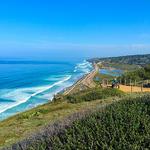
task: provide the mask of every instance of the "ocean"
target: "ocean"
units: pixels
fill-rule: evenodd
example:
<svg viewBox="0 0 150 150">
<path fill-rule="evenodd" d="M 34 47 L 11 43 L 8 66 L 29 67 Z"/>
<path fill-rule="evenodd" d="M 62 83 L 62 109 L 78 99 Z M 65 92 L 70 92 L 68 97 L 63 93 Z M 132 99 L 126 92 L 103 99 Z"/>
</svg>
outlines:
<svg viewBox="0 0 150 150">
<path fill-rule="evenodd" d="M 6 119 L 7 118 L 20 112 L 22 112 L 35 107 L 39 105 L 43 104 L 51 100 L 55 94 L 72 85 L 80 78 L 84 75 L 88 73 L 92 70 L 92 65 L 88 62 L 85 60 L 82 62 L 62 62 L 56 61 L 52 62 L 46 61 L 20 61 L 16 60 L 10 61 L 6 60 L 2 60 L 1 62 L 0 60 L 0 120 Z"/>
</svg>

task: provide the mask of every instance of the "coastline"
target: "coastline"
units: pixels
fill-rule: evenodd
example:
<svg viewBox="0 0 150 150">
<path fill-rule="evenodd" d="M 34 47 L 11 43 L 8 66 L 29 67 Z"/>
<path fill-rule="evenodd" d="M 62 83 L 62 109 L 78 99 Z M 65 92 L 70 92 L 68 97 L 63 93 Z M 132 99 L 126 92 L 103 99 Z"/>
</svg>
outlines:
<svg viewBox="0 0 150 150">
<path fill-rule="evenodd" d="M 84 75 L 76 82 L 71 86 L 66 89 L 63 93 L 65 95 L 67 95 L 71 93 L 75 92 L 76 87 L 78 90 L 83 90 L 83 88 L 91 88 L 95 87 L 95 83 L 93 82 L 93 78 L 99 69 L 98 65 L 94 63 L 93 66 L 93 70 L 89 72 L 89 73 Z"/>
<path fill-rule="evenodd" d="M 29 136 L 37 130 L 40 130 L 41 127 L 47 124 L 52 123 L 58 120 L 60 120 L 67 116 L 82 110 L 85 108 L 85 104 L 88 108 L 95 107 L 98 102 L 99 104 L 99 100 L 94 102 L 83 102 L 83 104 L 77 104 L 75 107 L 74 104 L 68 103 L 64 101 L 60 101 L 56 102 L 52 101 L 49 100 L 48 102 L 30 109 L 18 113 L 0 121 L 0 128 L 4 128 L 4 130 L 0 130 L 1 135 L 0 136 L 0 147 L 1 149 L 3 138 L 5 144 L 14 143 L 20 139 L 20 133 L 22 135 L 21 138 L 21 139 Z M 91 78 L 96 72 L 98 68 L 97 69 L 95 65 L 93 69 L 87 74 L 84 75 L 78 80 L 70 87 L 67 89 L 66 90 L 68 93 L 69 95 L 76 86 L 78 88 L 81 83 L 83 83 L 87 85 L 94 80 L 91 79 Z M 13 139 L 7 138 L 7 135 L 6 137 L 6 141 L 3 137 L 3 134 L 8 134 L 4 131 L 7 130 L 6 131 L 9 129 L 7 128 L 12 128 L 13 125 L 13 128 L 11 131 L 11 134 L 15 134 L 13 137 L 16 137 Z M 15 136 L 17 135 L 15 133 L 18 133 L 18 129 L 20 132 L 19 131 L 19 135 Z M 20 122 L 20 126 L 18 126 L 18 121 Z M 10 139 L 10 141 L 7 141 L 7 139 Z M 71 87 L 71 92 L 70 90 Z"/>
<path fill-rule="evenodd" d="M 37 105 L 34 107 L 21 111 L 18 112 L 8 116 L 9 117 L 2 117 L 2 119 L 0 119 L 0 122 L 14 116 L 23 112 L 25 112 L 29 110 L 31 110 L 41 105 L 43 105 L 53 101 L 53 99 L 55 96 L 56 95 L 61 93 L 62 94 L 66 92 L 71 89 L 73 88 L 71 87 L 77 87 L 75 86 L 79 84 L 77 83 L 79 83 L 83 80 L 84 80 L 89 73 L 90 75 L 93 70 L 93 67 L 88 74 L 84 73 L 86 74 L 81 75 L 81 77 L 80 77 L 73 82 L 75 83 L 71 83 L 73 84 L 68 86 L 69 87 L 65 87 L 61 86 L 63 87 L 59 89 L 61 90 L 55 92 L 55 93 L 52 94 L 51 98 L 47 100 L 47 102 L 39 104 L 40 105 Z M 19 105 L 17 104 L 14 105 L 2 112 L 3 113 L 6 111 L 8 111 L 14 108 L 14 107 L 18 107 L 20 104 L 23 104 L 27 102 L 27 101 L 26 99 L 30 99 L 29 98 L 28 96 L 23 102 L 22 100 L 19 104 Z M 60 81 L 57 83 L 52 84 L 55 85 L 63 81 Z M 35 94 L 30 96 L 31 99 L 34 95 L 38 94 L 37 93 Z M 91 63 L 85 60 L 83 61 L 85 61 L 91 64 Z M 49 89 L 48 87 L 47 89 Z M 40 93 L 39 91 L 38 93 Z"/>
<path fill-rule="evenodd" d="M 79 103 L 74 103 L 68 102 L 65 96 L 63 97 L 62 95 L 62 99 L 58 100 L 49 101 L 41 105 L 39 105 L 31 109 L 26 110 L 28 111 L 21 112 L 10 117 L 2 121 L 0 121 L 0 149 L 6 147 L 6 148 L 16 143 L 17 145 L 19 141 L 26 141 L 27 138 L 32 140 L 32 136 L 36 135 L 36 137 L 39 136 L 40 131 L 42 131 L 53 124 L 55 124 L 59 121 L 64 121 L 66 117 L 69 117 L 75 113 L 83 113 L 83 111 L 90 110 L 95 110 L 99 107 L 102 111 L 103 110 L 101 106 L 106 106 L 110 104 L 114 103 L 118 101 L 125 100 L 126 97 L 129 101 L 131 97 L 135 99 L 134 100 L 139 97 L 145 96 L 145 95 L 144 91 L 140 93 L 135 92 L 134 94 L 131 94 L 130 91 L 125 91 L 125 93 L 120 97 L 117 96 L 113 97 L 113 96 L 100 99 L 98 97 L 95 101 L 92 96 L 86 95 L 92 100 L 86 101 L 82 101 Z M 73 85 L 69 87 L 69 85 L 63 93 L 63 90 L 61 94 L 71 94 L 77 90 L 75 89 L 82 90 L 83 90 L 83 86 L 88 88 L 92 88 L 94 85 L 93 77 L 94 77 L 96 73 L 100 70 L 98 66 L 98 64 L 93 63 L 93 67 L 86 75 L 86 71 L 85 73 L 82 77 L 78 78 L 77 77 L 74 81 Z M 82 92 L 78 93 L 68 96 L 75 96 L 83 93 Z M 94 96 L 96 95 L 95 89 L 92 90 L 95 91 L 91 94 Z M 55 130 L 59 130 L 57 125 Z M 131 87 L 128 86 L 128 87 L 131 91 Z M 104 94 L 106 94 L 107 95 L 108 94 L 104 92 Z M 64 87 L 62 86 L 62 88 L 66 88 Z M 87 91 L 82 91 L 85 92 Z"/>
</svg>

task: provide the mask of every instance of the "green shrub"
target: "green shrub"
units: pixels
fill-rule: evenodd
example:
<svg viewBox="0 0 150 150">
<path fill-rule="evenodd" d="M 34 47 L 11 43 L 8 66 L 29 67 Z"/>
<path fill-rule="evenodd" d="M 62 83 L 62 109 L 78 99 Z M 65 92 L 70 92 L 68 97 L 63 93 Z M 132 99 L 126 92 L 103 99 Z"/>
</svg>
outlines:
<svg viewBox="0 0 150 150">
<path fill-rule="evenodd" d="M 125 150 L 130 149 L 128 150 L 141 149 L 150 149 L 150 96 L 146 96 L 135 100 L 125 100 L 112 105 L 108 106 L 104 112 L 97 112 L 91 115 L 84 119 L 73 122 L 73 126 L 66 130 L 65 134 L 53 137 L 52 144 L 53 149 L 67 149 L 65 150 L 76 149 L 88 150 L 95 149 L 114 149 L 114 150 L 118 149 Z"/>
<path fill-rule="evenodd" d="M 144 67 L 136 70 L 134 71 L 127 72 L 125 73 L 120 77 L 118 79 L 122 81 L 123 84 L 124 82 L 125 84 L 125 79 L 127 84 L 130 84 L 130 80 L 135 81 L 136 80 L 138 82 L 144 80 L 149 80 L 150 78 L 150 65 L 148 65 Z"/>
<path fill-rule="evenodd" d="M 130 98 L 122 100 L 107 106 L 105 109 L 101 110 L 101 109 L 94 112 L 85 113 L 71 115 L 69 118 L 67 118 L 62 122 L 55 123 L 51 126 L 47 127 L 41 132 L 34 135 L 28 139 L 17 143 L 13 145 L 10 149 L 27 150 L 25 149 L 32 150 L 45 150 L 49 149 L 58 150 L 102 150 L 100 149 L 109 150 L 150 150 L 150 95 L 146 95 L 144 96 L 130 99 Z"/>
<path fill-rule="evenodd" d="M 66 98 L 68 102 L 75 103 L 81 102 L 84 101 L 90 101 L 100 99 L 104 99 L 110 97 L 117 96 L 121 97 L 120 96 L 124 95 L 124 93 L 117 89 L 106 88 L 108 89 L 94 88 L 96 89 L 92 89 L 76 93 L 77 94 L 72 94 L 65 97 Z"/>
</svg>

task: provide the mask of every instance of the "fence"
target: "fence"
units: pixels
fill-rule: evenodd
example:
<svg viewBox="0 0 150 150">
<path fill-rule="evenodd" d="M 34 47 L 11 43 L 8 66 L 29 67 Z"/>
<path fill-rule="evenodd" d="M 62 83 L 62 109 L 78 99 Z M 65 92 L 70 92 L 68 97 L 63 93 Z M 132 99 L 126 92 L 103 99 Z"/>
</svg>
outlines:
<svg viewBox="0 0 150 150">
<path fill-rule="evenodd" d="M 128 91 L 133 92 L 135 91 L 136 93 L 136 91 L 141 92 L 145 91 L 145 89 L 148 91 L 150 91 L 150 80 L 146 80 L 140 81 L 128 79 L 129 80 L 125 79 L 123 80 L 118 80 L 118 87 L 124 88 L 126 87 Z M 112 80 L 107 79 L 103 79 L 101 85 L 103 87 L 111 87 L 112 85 Z"/>
</svg>

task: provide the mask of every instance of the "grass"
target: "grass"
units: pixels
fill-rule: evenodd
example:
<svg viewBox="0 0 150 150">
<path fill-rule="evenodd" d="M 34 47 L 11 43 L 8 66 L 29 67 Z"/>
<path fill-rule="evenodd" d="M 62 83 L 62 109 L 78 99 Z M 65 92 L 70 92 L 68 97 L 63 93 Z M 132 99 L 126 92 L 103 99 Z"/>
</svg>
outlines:
<svg viewBox="0 0 150 150">
<path fill-rule="evenodd" d="M 77 119 L 73 122 L 71 126 L 64 129 L 66 130 L 61 130 L 52 136 L 50 135 L 41 136 L 38 141 L 32 143 L 32 145 L 28 145 L 28 149 L 53 149 L 57 150 L 62 149 L 68 150 L 73 149 L 80 149 L 84 150 L 99 149 L 106 149 L 114 150 L 119 149 L 124 150 L 128 149 L 137 150 L 143 149 L 147 150 L 150 149 L 150 95 L 146 95 L 141 97 L 129 99 L 125 99 L 116 103 L 109 105 L 104 109 L 100 109 L 100 110 L 88 115 L 83 118 Z"/>
<path fill-rule="evenodd" d="M 110 81 L 114 79 L 114 76 L 103 74 L 97 73 L 93 79 L 93 80 L 96 84 L 98 87 L 102 84 L 102 82 L 104 79 L 108 79 Z M 99 80 L 98 82 L 96 79 L 97 77 Z"/>
<path fill-rule="evenodd" d="M 114 100 L 112 98 L 108 100 L 98 100 L 90 102 L 84 102 L 75 104 L 69 103 L 67 101 L 53 102 L 42 105 L 30 110 L 16 115 L 5 120 L 0 122 L 0 147 L 8 146 L 23 139 L 40 130 L 47 125 L 53 123 L 58 120 L 60 120 L 74 113 L 87 109 L 91 109 L 96 107 L 98 105 L 96 104 L 110 103 Z"/>
<path fill-rule="evenodd" d="M 84 117 L 84 113 L 82 113 L 87 111 L 88 117 L 90 113 L 98 109 L 103 110 L 102 108 L 116 101 L 121 100 L 123 96 L 127 97 L 129 95 L 126 95 L 120 91 L 116 89 L 101 89 L 93 88 L 95 89 L 90 89 L 71 95 L 71 96 L 77 98 L 73 101 L 69 99 L 66 100 L 67 97 L 63 97 L 63 98 L 58 100 L 58 102 L 56 98 L 55 102 L 51 102 L 37 107 L 28 111 L 18 114 L 5 120 L 0 122 L 0 148 L 8 146 L 10 146 L 14 143 L 17 143 L 13 149 L 27 149 L 25 148 L 20 148 L 20 144 L 22 146 L 30 146 L 30 142 L 31 143 L 38 147 L 35 148 L 33 147 L 30 149 L 43 149 L 47 147 L 47 143 L 44 141 L 49 139 L 49 136 L 52 137 L 54 142 L 50 143 L 50 145 L 54 144 L 53 147 L 58 146 L 56 145 L 60 146 L 56 139 L 62 138 L 61 137 L 59 137 L 60 132 L 62 137 L 63 135 L 65 140 L 66 137 L 62 133 L 65 133 L 66 129 L 68 129 L 68 127 L 71 127 L 73 122 L 75 122 L 83 117 Z M 65 119 L 63 118 L 66 118 L 71 115 L 73 116 L 71 120 Z M 78 113 L 80 117 L 74 117 L 73 113 Z M 55 123 L 60 120 L 62 120 L 62 123 Z M 19 144 L 18 141 L 22 141 Z M 82 127 L 81 129 L 80 133 L 81 131 L 82 133 Z M 28 138 L 29 136 L 29 140 L 27 140 Z M 137 96 L 136 93 L 135 96 Z M 133 96 L 135 95 L 130 95 Z"/>
<path fill-rule="evenodd" d="M 137 65 L 131 64 L 117 63 L 109 62 L 107 63 L 103 63 L 104 66 L 109 67 L 110 67 L 122 70 L 127 71 L 131 71 L 136 69 L 140 67 Z"/>
<path fill-rule="evenodd" d="M 117 89 L 108 88 L 104 89 L 98 88 L 94 88 L 92 89 L 91 89 L 84 91 L 73 94 L 71 94 L 67 96 L 66 96 L 63 98 L 68 100 L 66 101 L 73 103 L 77 103 L 85 101 L 92 101 L 98 99 L 103 99 L 111 97 L 115 97 L 115 96 L 119 97 L 124 96 L 124 93 L 121 91 Z"/>
</svg>

